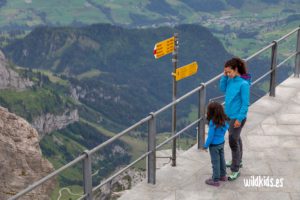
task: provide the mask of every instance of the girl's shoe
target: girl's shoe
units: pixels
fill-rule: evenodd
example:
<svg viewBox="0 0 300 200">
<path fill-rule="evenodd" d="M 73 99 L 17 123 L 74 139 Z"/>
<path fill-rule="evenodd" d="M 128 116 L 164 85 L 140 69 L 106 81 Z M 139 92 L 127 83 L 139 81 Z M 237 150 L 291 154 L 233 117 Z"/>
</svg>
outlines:
<svg viewBox="0 0 300 200">
<path fill-rule="evenodd" d="M 228 176 L 228 180 L 231 181 L 235 180 L 240 176 L 240 172 L 233 172 Z"/>
<path fill-rule="evenodd" d="M 228 177 L 226 176 L 221 176 L 220 179 L 220 181 L 227 181 L 228 179 Z"/>
<path fill-rule="evenodd" d="M 204 182 L 207 184 L 212 186 L 216 186 L 216 187 L 220 186 L 220 185 L 219 181 L 215 181 L 212 179 L 208 179 Z"/>
<path fill-rule="evenodd" d="M 226 161 L 226 167 L 229 168 L 231 167 L 232 161 L 228 161 L 227 163 Z M 241 169 L 243 166 L 243 164 L 241 160 L 240 167 Z"/>
</svg>

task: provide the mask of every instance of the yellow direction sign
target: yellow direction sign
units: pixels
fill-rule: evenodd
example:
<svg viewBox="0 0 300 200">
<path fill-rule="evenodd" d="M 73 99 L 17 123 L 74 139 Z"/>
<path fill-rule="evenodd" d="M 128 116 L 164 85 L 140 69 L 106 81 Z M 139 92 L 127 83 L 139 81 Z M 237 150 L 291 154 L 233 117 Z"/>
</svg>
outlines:
<svg viewBox="0 0 300 200">
<path fill-rule="evenodd" d="M 174 74 L 176 78 L 176 81 L 178 81 L 185 78 L 190 76 L 196 73 L 197 73 L 198 67 L 198 66 L 197 62 L 192 62 L 194 63 L 191 63 L 182 67 L 176 69 L 176 73 Z"/>
<path fill-rule="evenodd" d="M 153 52 L 155 59 L 157 59 L 168 54 L 173 52 L 174 51 L 175 43 L 174 45 L 175 41 L 175 37 L 172 37 L 170 38 L 155 44 L 154 48 L 154 52 Z"/>
</svg>

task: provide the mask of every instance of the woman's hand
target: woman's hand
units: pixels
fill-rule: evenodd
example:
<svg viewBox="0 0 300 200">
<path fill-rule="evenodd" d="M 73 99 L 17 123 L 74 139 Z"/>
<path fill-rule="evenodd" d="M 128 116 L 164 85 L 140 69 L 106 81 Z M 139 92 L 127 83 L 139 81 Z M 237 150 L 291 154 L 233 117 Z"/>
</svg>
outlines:
<svg viewBox="0 0 300 200">
<path fill-rule="evenodd" d="M 225 67 L 224 70 L 224 76 L 228 76 L 230 73 L 230 69 L 231 71 L 230 67 Z"/>
<path fill-rule="evenodd" d="M 239 128 L 241 125 L 241 123 L 237 120 L 235 120 L 234 124 L 234 128 Z"/>
<path fill-rule="evenodd" d="M 226 68 L 224 68 L 224 76 L 228 76 L 228 71 L 227 73 Z"/>
</svg>

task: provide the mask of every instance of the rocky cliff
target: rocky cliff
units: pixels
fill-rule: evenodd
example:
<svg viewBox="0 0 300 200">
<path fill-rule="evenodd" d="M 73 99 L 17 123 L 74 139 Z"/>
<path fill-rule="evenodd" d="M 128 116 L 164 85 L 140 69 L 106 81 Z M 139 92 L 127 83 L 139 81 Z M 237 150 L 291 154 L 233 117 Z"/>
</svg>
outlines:
<svg viewBox="0 0 300 200">
<path fill-rule="evenodd" d="M 33 85 L 33 81 L 32 83 L 31 81 L 20 77 L 18 73 L 8 67 L 8 62 L 5 57 L 1 50 L 0 51 L 0 89 L 24 89 Z"/>
<path fill-rule="evenodd" d="M 29 185 L 45 176 L 54 170 L 52 165 L 46 160 L 42 156 L 39 144 L 39 139 L 37 131 L 33 128 L 32 128 L 28 122 L 14 114 L 10 113 L 4 108 L 0 107 L 0 175 L 1 179 L 0 184 L 0 199 L 3 200 L 7 199 Z M 24 197 L 19 198 L 23 200 L 46 200 L 50 199 L 50 194 L 53 190 L 55 185 L 55 179 L 48 182 L 37 188 L 35 190 Z"/>
<path fill-rule="evenodd" d="M 65 111 L 63 114 L 59 115 L 55 115 L 51 113 L 48 113 L 44 115 L 39 116 L 33 119 L 32 126 L 38 131 L 40 138 L 40 139 L 47 134 L 52 132 L 53 131 L 61 129 L 72 123 L 73 123 L 79 120 L 78 110 L 76 109 L 72 111 Z"/>
</svg>

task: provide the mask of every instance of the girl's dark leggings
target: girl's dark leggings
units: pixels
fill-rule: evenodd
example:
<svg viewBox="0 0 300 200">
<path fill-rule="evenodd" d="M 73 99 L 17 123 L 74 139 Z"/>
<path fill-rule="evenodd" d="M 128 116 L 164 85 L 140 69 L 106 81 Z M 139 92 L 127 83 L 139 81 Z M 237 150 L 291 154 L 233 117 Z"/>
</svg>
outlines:
<svg viewBox="0 0 300 200">
<path fill-rule="evenodd" d="M 232 162 L 231 167 L 230 167 L 232 172 L 238 172 L 240 167 L 240 164 L 242 160 L 243 150 L 243 146 L 242 141 L 240 136 L 241 134 L 242 129 L 246 121 L 246 119 L 245 119 L 241 122 L 241 126 L 237 128 L 234 128 L 234 124 L 236 120 L 237 119 L 232 119 L 230 120 L 229 133 L 229 144 L 231 149 L 232 155 Z"/>
</svg>

